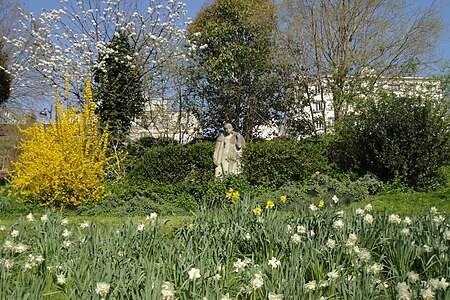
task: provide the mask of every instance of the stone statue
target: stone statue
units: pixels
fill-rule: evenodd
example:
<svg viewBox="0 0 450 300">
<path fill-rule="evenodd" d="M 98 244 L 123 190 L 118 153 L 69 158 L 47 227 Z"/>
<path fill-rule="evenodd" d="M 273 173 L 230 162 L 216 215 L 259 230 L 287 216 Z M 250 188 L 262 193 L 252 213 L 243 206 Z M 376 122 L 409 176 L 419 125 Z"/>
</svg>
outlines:
<svg viewBox="0 0 450 300">
<path fill-rule="evenodd" d="M 240 173 L 241 169 L 240 159 L 242 154 L 242 150 L 245 145 L 245 141 L 243 137 L 240 133 L 233 130 L 233 126 L 228 122 L 224 127 L 224 131 L 217 139 L 213 158 L 215 166 L 215 173 L 216 177 L 222 176 L 223 174 L 230 173 L 235 174 Z"/>
</svg>

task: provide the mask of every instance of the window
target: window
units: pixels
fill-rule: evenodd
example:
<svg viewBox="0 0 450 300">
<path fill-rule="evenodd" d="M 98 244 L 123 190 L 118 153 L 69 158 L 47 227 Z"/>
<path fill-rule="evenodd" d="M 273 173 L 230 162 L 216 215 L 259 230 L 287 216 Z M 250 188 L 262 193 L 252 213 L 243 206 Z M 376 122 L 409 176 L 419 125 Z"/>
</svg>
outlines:
<svg viewBox="0 0 450 300">
<path fill-rule="evenodd" d="M 316 101 L 315 104 L 315 110 L 316 112 L 321 111 L 323 111 L 325 108 L 325 102 L 323 101 Z"/>
</svg>

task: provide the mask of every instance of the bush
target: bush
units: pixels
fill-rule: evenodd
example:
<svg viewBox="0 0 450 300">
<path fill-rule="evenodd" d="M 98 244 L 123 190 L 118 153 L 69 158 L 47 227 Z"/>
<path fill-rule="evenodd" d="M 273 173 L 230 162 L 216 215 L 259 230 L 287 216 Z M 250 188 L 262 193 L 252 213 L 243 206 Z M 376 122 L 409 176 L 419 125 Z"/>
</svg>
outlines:
<svg viewBox="0 0 450 300">
<path fill-rule="evenodd" d="M 393 95 L 383 94 L 375 100 L 371 99 L 366 101 L 357 114 L 345 118 L 336 131 L 342 140 L 338 145 L 339 152 L 338 156 L 340 165 L 346 170 L 352 170 L 361 175 L 369 172 L 377 176 L 384 181 L 389 181 L 395 178 L 404 180 L 405 184 L 420 190 L 432 189 L 440 182 L 439 167 L 449 164 L 449 149 L 450 141 L 448 117 L 448 107 L 439 101 L 418 97 L 397 97 Z"/>
<path fill-rule="evenodd" d="M 131 157 L 139 157 L 143 155 L 145 153 L 146 149 L 156 147 L 162 147 L 174 144 L 174 145 L 178 144 L 176 140 L 169 138 L 157 138 L 149 136 L 145 136 L 131 142 L 127 145 L 126 150 Z"/>
<path fill-rule="evenodd" d="M 129 180 L 148 181 L 156 183 L 172 183 L 187 182 L 201 184 L 209 181 L 214 178 L 214 167 L 212 158 L 214 150 L 214 143 L 210 142 L 197 142 L 197 143 L 185 145 L 170 145 L 163 147 L 156 147 L 147 149 L 141 158 L 137 158 L 128 175 Z"/>
<path fill-rule="evenodd" d="M 249 143 L 245 149 L 243 155 L 243 173 L 251 185 L 261 185 L 275 188 L 292 181 L 302 181 L 308 179 L 314 173 L 318 171 L 323 172 L 332 170 L 332 165 L 328 159 L 327 143 L 325 139 L 310 139 L 303 141 L 299 141 L 284 139 L 276 139 L 268 141 L 261 141 Z"/>
<path fill-rule="evenodd" d="M 22 153 L 17 162 L 13 163 L 14 170 L 11 174 L 10 183 L 12 190 L 16 192 L 21 201 L 38 203 L 42 205 L 67 206 L 77 206 L 102 199 L 107 193 L 104 186 L 105 170 L 105 164 L 108 160 L 106 153 L 108 142 L 108 135 L 106 131 L 100 135 L 97 117 L 94 113 L 94 107 L 88 81 L 86 94 L 88 101 L 84 108 L 84 113 L 80 113 L 70 106 L 63 111 L 63 105 L 56 100 L 55 105 L 56 114 L 55 121 L 48 126 L 41 123 L 22 130 L 25 137 L 20 146 Z"/>
</svg>

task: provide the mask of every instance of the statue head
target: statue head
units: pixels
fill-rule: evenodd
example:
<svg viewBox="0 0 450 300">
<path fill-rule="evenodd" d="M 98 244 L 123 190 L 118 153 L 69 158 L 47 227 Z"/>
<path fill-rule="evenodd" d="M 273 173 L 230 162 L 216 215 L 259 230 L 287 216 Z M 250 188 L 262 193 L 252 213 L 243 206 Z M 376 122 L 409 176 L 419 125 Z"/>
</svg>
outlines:
<svg viewBox="0 0 450 300">
<path fill-rule="evenodd" d="M 228 135 L 232 133 L 233 132 L 233 128 L 232 124 L 228 123 L 226 123 L 224 127 L 225 131 L 224 130 L 224 134 Z"/>
</svg>

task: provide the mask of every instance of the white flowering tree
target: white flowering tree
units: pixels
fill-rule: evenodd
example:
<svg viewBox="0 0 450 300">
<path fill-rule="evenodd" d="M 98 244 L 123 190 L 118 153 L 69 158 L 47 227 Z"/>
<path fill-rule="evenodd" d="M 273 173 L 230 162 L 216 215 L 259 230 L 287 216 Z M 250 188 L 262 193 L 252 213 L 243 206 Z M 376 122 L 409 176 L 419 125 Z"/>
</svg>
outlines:
<svg viewBox="0 0 450 300">
<path fill-rule="evenodd" d="M 185 40 L 185 27 L 189 21 L 186 17 L 185 3 L 172 0 L 79 0 L 59 0 L 59 8 L 44 12 L 38 17 L 22 12 L 19 20 L 21 36 L 13 38 L 4 38 L 15 50 L 11 58 L 10 70 L 14 77 L 12 83 L 12 96 L 18 98 L 36 97 L 35 88 L 53 93 L 55 87 L 63 87 L 67 78 L 70 83 L 70 91 L 78 102 L 82 102 L 83 94 L 82 90 L 87 76 L 91 75 L 94 69 L 107 71 L 105 64 L 113 50 L 107 47 L 116 32 L 124 32 L 128 37 L 133 54 L 125 58 L 130 65 L 137 69 L 144 82 L 150 97 L 154 97 L 158 90 L 161 69 L 170 61 L 184 59 L 184 52 L 188 51 Z"/>
</svg>

